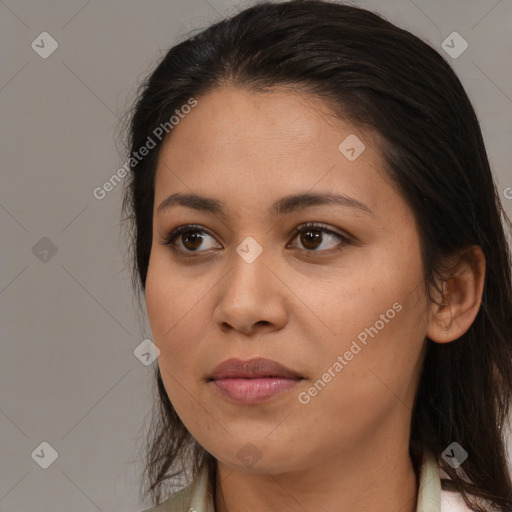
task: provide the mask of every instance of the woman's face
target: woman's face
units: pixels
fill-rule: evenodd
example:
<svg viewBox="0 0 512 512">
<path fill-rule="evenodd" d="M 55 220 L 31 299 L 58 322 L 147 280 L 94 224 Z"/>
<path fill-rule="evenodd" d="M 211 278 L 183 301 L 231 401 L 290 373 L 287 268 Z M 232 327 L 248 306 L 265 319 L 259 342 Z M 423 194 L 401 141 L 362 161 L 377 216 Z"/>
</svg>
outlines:
<svg viewBox="0 0 512 512">
<path fill-rule="evenodd" d="M 386 446 L 403 449 L 408 444 L 411 409 L 418 378 L 429 317 L 423 284 L 419 236 L 411 209 L 384 176 L 377 136 L 334 118 L 319 99 L 290 92 L 257 93 L 225 86 L 197 99 L 197 106 L 176 125 L 162 147 L 156 175 L 153 238 L 146 287 L 147 312 L 155 343 L 160 351 L 158 362 L 167 393 L 180 418 L 197 441 L 217 459 L 232 468 L 275 473 L 324 464 L 330 458 L 358 457 L 360 450 Z M 271 372 L 246 378 L 210 380 L 217 365 L 230 358 L 244 359 L 267 358 L 290 368 L 299 378 L 271 378 Z M 160 203 L 173 194 L 192 194 L 202 197 L 184 205 L 175 200 L 159 210 Z M 292 195 L 329 194 L 341 197 L 339 201 L 304 200 L 287 201 Z M 172 229 L 193 223 L 192 232 L 174 236 L 170 246 L 162 243 Z M 301 228 L 307 222 L 320 225 Z"/>
</svg>

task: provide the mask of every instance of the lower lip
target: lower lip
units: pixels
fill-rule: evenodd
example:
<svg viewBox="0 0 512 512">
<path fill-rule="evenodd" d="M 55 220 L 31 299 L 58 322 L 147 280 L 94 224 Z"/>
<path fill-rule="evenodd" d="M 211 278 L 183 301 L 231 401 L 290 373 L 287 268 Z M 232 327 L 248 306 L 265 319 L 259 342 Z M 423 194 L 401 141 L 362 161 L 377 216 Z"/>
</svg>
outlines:
<svg viewBox="0 0 512 512">
<path fill-rule="evenodd" d="M 263 402 L 295 386 L 301 379 L 282 378 L 274 377 L 266 378 L 228 378 L 211 381 L 224 397 L 236 403 L 243 404 L 255 404 Z"/>
</svg>

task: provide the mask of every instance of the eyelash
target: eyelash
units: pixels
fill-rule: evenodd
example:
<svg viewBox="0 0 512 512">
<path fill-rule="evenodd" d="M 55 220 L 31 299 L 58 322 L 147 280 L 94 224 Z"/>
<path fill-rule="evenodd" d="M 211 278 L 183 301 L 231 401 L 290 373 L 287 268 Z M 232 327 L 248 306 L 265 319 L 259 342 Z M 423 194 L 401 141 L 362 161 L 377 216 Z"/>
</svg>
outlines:
<svg viewBox="0 0 512 512">
<path fill-rule="evenodd" d="M 178 249 L 175 244 L 175 239 L 183 234 L 194 233 L 205 233 L 214 238 L 216 238 L 206 229 L 199 225 L 188 224 L 186 225 L 179 226 L 166 234 L 161 242 L 162 245 L 168 246 L 175 252 L 184 255 L 193 257 L 196 254 L 200 254 L 207 251 L 194 251 Z M 313 222 L 309 222 L 294 228 L 292 240 L 304 232 L 312 230 L 317 231 L 335 236 L 344 244 L 341 245 L 347 245 L 352 243 L 348 236 L 342 234 L 331 229 L 324 224 Z M 318 250 L 298 249 L 303 252 L 310 253 L 321 253 L 337 251 L 341 251 L 342 247 L 338 247 L 334 249 L 324 250 Z"/>
</svg>

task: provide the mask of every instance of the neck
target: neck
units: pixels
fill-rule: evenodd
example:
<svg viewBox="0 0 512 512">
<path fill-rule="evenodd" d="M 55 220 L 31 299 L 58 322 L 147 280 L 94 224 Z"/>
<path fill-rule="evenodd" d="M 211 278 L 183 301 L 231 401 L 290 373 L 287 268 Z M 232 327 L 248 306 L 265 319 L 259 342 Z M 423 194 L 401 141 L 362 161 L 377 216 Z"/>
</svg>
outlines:
<svg viewBox="0 0 512 512">
<path fill-rule="evenodd" d="M 334 453 L 330 460 L 323 459 L 318 465 L 304 469 L 287 472 L 275 472 L 265 471 L 258 473 L 248 472 L 238 468 L 231 468 L 217 460 L 215 503 L 215 512 L 268 512 L 279 510 L 290 512 L 304 512 L 304 510 L 321 510 L 327 512 L 367 512 L 371 511 L 388 512 L 416 512 L 418 482 L 407 447 L 398 450 L 396 445 L 388 439 L 386 443 L 380 442 L 353 450 Z"/>
</svg>

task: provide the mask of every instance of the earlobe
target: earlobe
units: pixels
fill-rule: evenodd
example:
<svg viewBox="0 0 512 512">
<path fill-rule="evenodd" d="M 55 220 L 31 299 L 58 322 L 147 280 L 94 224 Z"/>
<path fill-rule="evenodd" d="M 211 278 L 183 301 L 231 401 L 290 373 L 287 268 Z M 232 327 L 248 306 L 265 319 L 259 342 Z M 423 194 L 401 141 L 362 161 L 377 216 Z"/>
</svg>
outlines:
<svg viewBox="0 0 512 512">
<path fill-rule="evenodd" d="M 485 279 L 486 261 L 480 246 L 470 246 L 460 251 L 450 259 L 449 269 L 445 274 L 440 284 L 441 294 L 440 300 L 432 304 L 430 320 L 426 334 L 433 341 L 439 343 L 445 343 L 453 341 L 459 338 L 470 328 L 480 309 Z"/>
</svg>

